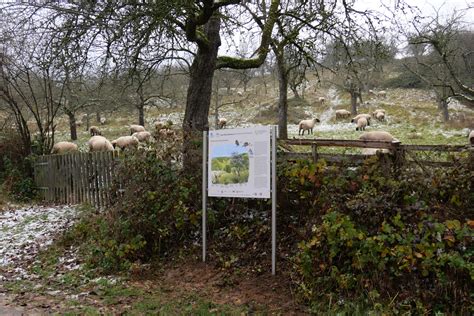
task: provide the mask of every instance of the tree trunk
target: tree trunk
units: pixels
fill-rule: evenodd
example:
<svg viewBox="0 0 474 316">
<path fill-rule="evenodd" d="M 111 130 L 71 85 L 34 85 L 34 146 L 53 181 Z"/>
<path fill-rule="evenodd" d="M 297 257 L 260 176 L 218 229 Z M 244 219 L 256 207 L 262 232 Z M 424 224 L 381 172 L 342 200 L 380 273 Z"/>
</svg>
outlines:
<svg viewBox="0 0 474 316">
<path fill-rule="evenodd" d="M 96 114 L 96 122 L 99 123 L 100 123 L 100 120 L 101 116 L 99 111 L 97 111 Z"/>
<path fill-rule="evenodd" d="M 138 119 L 139 123 L 137 124 L 144 126 L 145 126 L 144 113 L 144 105 L 142 102 L 141 104 L 137 106 L 138 111 L 139 115 L 139 121 Z"/>
<path fill-rule="evenodd" d="M 70 112 L 67 113 L 69 119 L 70 133 L 70 137 L 72 141 L 77 140 L 77 132 L 76 119 L 74 113 Z"/>
<path fill-rule="evenodd" d="M 212 92 L 212 84 L 217 58 L 218 49 L 221 43 L 219 34 L 220 28 L 220 18 L 218 17 L 219 11 L 215 14 L 204 27 L 204 31 L 208 39 L 208 43 L 207 47 L 199 46 L 197 53 L 190 69 L 190 76 L 185 113 L 183 123 L 184 140 L 183 157 L 183 167 L 188 170 L 199 168 L 199 164 L 202 157 L 201 145 L 202 135 L 202 131 L 209 129 L 208 118 Z"/>
<path fill-rule="evenodd" d="M 352 90 L 351 92 L 350 90 L 351 100 L 351 111 L 352 115 L 356 115 L 357 113 L 357 96 L 358 98 L 357 92 Z"/>
<path fill-rule="evenodd" d="M 449 121 L 449 117 L 448 104 L 447 100 L 443 98 L 444 99 L 439 100 L 439 104 L 440 110 L 441 108 L 443 122 L 447 122 Z"/>
<path fill-rule="evenodd" d="M 288 88 L 288 79 L 285 62 L 284 58 L 283 53 L 277 55 L 278 78 L 279 84 L 279 90 L 278 113 L 278 117 L 279 139 L 288 139 L 287 122 L 288 100 L 287 94 Z"/>
</svg>

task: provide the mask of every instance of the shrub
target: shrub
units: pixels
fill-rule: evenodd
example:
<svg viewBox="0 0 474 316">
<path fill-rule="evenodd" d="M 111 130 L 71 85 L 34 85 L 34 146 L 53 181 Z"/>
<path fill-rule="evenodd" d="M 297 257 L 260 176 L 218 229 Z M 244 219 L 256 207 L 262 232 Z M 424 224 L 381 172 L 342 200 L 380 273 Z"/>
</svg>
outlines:
<svg viewBox="0 0 474 316">
<path fill-rule="evenodd" d="M 396 308 L 406 304 L 420 305 L 428 309 L 466 312 L 469 305 L 469 286 L 474 278 L 473 249 L 472 245 L 473 225 L 472 221 L 474 202 L 472 183 L 474 175 L 468 161 L 459 163 L 455 168 L 420 170 L 408 167 L 401 168 L 396 175 L 386 176 L 378 165 L 372 161 L 355 170 L 342 167 L 328 167 L 321 161 L 315 164 L 308 161 L 286 166 L 285 196 L 281 198 L 290 204 L 299 203 L 298 209 L 305 208 L 309 217 L 299 214 L 299 222 L 307 222 L 294 262 L 302 295 L 311 304 L 317 304 L 327 299 L 326 293 L 332 293 L 339 298 L 356 298 L 363 295 L 365 300 L 374 301 L 367 293 L 378 293 L 378 300 L 382 301 L 397 296 Z"/>
<path fill-rule="evenodd" d="M 110 208 L 103 213 L 92 216 L 84 217 L 71 233 L 79 240 L 84 241 L 84 250 L 89 264 L 101 268 L 105 271 L 114 271 L 127 269 L 133 262 L 138 261 L 144 262 L 156 257 L 167 255 L 170 251 L 185 247 L 186 243 L 197 237 L 200 227 L 199 217 L 200 207 L 200 192 L 197 188 L 196 183 L 200 183 L 194 175 L 188 175 L 184 174 L 170 163 L 171 156 L 164 160 L 162 156 L 157 156 L 157 151 L 141 151 L 122 156 L 116 167 L 118 176 L 115 180 L 115 185 L 112 189 L 113 195 Z"/>
<path fill-rule="evenodd" d="M 8 131 L 0 134 L 0 181 L 2 184 L 2 190 L 11 198 L 17 201 L 29 201 L 35 197 L 37 191 L 34 183 L 31 162 L 31 158 L 27 156 L 22 146 L 20 137 L 13 131 Z"/>
</svg>

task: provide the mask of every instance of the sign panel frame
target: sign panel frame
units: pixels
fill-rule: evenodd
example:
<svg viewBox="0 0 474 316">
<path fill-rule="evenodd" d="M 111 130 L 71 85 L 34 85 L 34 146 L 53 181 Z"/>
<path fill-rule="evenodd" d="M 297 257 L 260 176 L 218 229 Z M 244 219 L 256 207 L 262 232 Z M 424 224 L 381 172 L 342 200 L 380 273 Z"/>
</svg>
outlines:
<svg viewBox="0 0 474 316">
<path fill-rule="evenodd" d="M 271 234 L 272 246 L 272 275 L 276 275 L 276 238 L 277 234 L 276 227 L 276 144 L 278 131 L 277 126 L 257 126 L 253 128 L 210 131 L 203 131 L 202 208 L 202 260 L 206 263 L 207 233 L 207 196 L 250 198 L 271 198 L 272 202 Z M 231 174 L 233 178 L 229 180 L 230 176 L 223 173 L 212 173 L 212 158 L 217 158 L 214 162 L 214 171 L 223 171 L 227 174 Z M 265 167 L 265 170 L 258 169 L 257 166 Z M 248 170 L 248 175 L 244 175 L 244 170 Z M 257 194 L 252 191 L 257 186 Z M 212 183 L 212 176 L 217 176 Z M 232 142 L 236 147 L 232 148 Z M 248 149 L 253 149 L 250 153 Z"/>
</svg>

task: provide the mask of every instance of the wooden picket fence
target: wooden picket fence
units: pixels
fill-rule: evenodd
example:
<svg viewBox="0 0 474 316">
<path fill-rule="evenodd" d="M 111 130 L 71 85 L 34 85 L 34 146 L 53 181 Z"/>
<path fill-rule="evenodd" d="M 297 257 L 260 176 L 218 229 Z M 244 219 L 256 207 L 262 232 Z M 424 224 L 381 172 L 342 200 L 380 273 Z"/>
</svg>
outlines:
<svg viewBox="0 0 474 316">
<path fill-rule="evenodd" d="M 117 152 L 107 152 L 78 153 L 63 155 L 53 155 L 41 156 L 36 160 L 34 170 L 35 182 L 39 190 L 40 196 L 44 202 L 61 203 L 75 204 L 87 202 L 98 208 L 102 208 L 108 204 L 110 191 L 114 174 L 114 169 Z"/>
</svg>

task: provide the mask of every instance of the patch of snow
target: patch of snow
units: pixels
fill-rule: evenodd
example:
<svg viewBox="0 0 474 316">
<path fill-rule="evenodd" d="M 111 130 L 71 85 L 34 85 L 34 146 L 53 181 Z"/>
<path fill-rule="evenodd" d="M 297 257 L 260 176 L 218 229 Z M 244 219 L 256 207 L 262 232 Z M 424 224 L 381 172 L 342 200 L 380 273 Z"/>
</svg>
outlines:
<svg viewBox="0 0 474 316">
<path fill-rule="evenodd" d="M 48 207 L 36 206 L 26 208 L 7 210 L 0 214 L 0 267 L 16 264 L 22 262 L 32 261 L 40 250 L 51 244 L 55 235 L 59 232 L 71 226 L 75 220 L 77 212 L 75 208 L 70 206 Z M 21 276 L 24 272 L 22 267 L 17 267 L 16 272 Z"/>
</svg>

